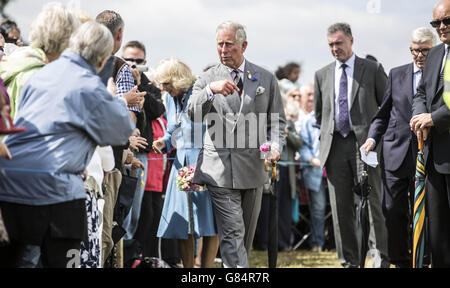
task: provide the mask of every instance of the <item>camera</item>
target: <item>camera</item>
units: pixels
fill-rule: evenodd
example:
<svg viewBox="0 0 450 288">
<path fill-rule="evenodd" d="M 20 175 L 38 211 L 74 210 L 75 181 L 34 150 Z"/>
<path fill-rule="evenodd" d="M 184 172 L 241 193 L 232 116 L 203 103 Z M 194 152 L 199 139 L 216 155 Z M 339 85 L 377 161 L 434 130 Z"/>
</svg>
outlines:
<svg viewBox="0 0 450 288">
<path fill-rule="evenodd" d="M 136 69 L 140 72 L 142 73 L 143 72 L 147 72 L 149 69 L 149 67 L 145 65 L 132 65 L 131 67 L 132 69 Z"/>
</svg>

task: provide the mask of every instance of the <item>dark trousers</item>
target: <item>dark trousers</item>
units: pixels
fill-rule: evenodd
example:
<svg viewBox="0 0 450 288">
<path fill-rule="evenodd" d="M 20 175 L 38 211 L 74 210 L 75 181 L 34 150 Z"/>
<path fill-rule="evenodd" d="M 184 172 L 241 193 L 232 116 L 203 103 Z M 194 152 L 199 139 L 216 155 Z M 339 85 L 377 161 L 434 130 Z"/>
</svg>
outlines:
<svg viewBox="0 0 450 288">
<path fill-rule="evenodd" d="M 333 226 L 337 251 L 339 260 L 344 267 L 351 266 L 358 266 L 360 257 L 359 252 L 359 247 L 361 240 L 358 236 L 356 217 L 355 199 L 355 195 L 352 189 L 358 181 L 357 171 L 361 168 L 357 165 L 362 165 L 362 161 L 356 161 L 360 157 L 355 134 L 352 132 L 345 138 L 335 131 L 329 155 L 325 165 L 327 173 L 328 184 L 333 221 Z M 386 231 L 384 218 L 381 207 L 382 203 L 381 188 L 381 168 L 376 168 L 368 167 L 369 183 L 372 187 L 369 197 L 369 205 L 372 221 L 371 229 L 374 228 L 375 236 L 376 246 L 383 258 L 387 255 Z"/>
<path fill-rule="evenodd" d="M 414 163 L 413 158 L 409 156 L 405 158 L 404 162 L 397 171 L 392 171 L 382 170 L 383 190 L 383 203 L 382 207 L 386 225 L 388 246 L 388 256 L 391 263 L 401 267 L 411 267 L 411 255 L 409 251 L 412 247 L 411 238 L 412 232 L 410 228 L 411 223 L 414 192 L 414 170 L 411 165 L 404 164 Z"/>
<path fill-rule="evenodd" d="M 427 172 L 426 208 L 426 212 L 429 218 L 429 235 L 431 254 L 431 265 L 433 268 L 450 267 L 450 174 L 441 174 L 435 170 L 432 159 L 428 159 Z"/>
<path fill-rule="evenodd" d="M 141 205 L 140 216 L 137 229 L 134 238 L 139 241 L 142 248 L 143 257 L 159 257 L 158 248 L 158 238 L 156 237 L 159 223 L 161 216 L 164 201 L 162 197 L 164 193 L 149 191 L 145 191 Z"/>
<path fill-rule="evenodd" d="M 80 258 L 75 258 L 80 256 L 80 251 L 81 241 L 72 239 L 59 239 L 51 238 L 48 232 L 41 247 L 41 258 L 40 258 L 43 268 L 78 268 L 77 265 L 80 264 Z M 26 245 L 13 240 L 8 246 L 0 248 L 0 268 L 13 268 L 18 267 L 20 262 L 26 251 Z"/>
<path fill-rule="evenodd" d="M 81 199 L 72 201 L 42 206 L 31 206 L 12 203 L 0 202 L 0 206 L 4 219 L 5 226 L 10 236 L 11 242 L 8 246 L 0 248 L 0 267 L 19 267 L 24 257 L 26 258 L 27 254 L 27 245 L 33 245 L 41 248 L 41 262 L 43 267 L 56 268 L 65 268 L 69 267 L 74 268 L 80 265 L 80 251 L 81 241 L 87 241 L 87 216 L 85 199 Z"/>
<path fill-rule="evenodd" d="M 290 193 L 288 167 L 279 166 L 280 176 L 279 182 L 277 184 L 277 188 L 278 192 L 277 196 L 278 206 L 278 249 L 281 250 L 287 249 L 291 246 L 292 222 L 292 199 Z M 270 213 L 270 203 L 271 199 L 269 194 L 263 194 L 261 209 L 255 234 L 254 244 L 254 248 L 258 250 L 265 250 L 268 248 Z"/>
</svg>

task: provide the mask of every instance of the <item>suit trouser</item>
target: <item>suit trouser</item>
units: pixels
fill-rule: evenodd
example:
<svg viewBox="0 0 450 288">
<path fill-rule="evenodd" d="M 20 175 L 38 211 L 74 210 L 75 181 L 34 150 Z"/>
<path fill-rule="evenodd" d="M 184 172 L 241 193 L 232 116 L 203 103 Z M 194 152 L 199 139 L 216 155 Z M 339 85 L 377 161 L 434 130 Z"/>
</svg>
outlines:
<svg viewBox="0 0 450 288">
<path fill-rule="evenodd" d="M 325 166 L 327 173 L 329 188 L 330 202 L 332 210 L 333 223 L 336 245 L 339 261 L 345 266 L 349 265 L 358 266 L 360 257 L 359 252 L 360 239 L 358 238 L 356 218 L 355 199 L 354 194 L 352 190 L 357 182 L 357 161 L 357 157 L 360 157 L 357 145 L 356 137 L 352 131 L 345 139 L 339 133 L 335 132 L 333 138 L 330 152 Z M 377 168 L 368 167 L 369 183 L 372 187 L 372 191 L 369 195 L 369 208 L 372 222 L 371 229 L 374 228 L 376 247 L 384 258 L 387 254 L 386 231 L 384 218 L 381 207 L 382 202 L 381 195 L 381 170 Z"/>
<path fill-rule="evenodd" d="M 223 266 L 227 268 L 249 267 L 248 259 L 254 236 L 261 207 L 262 193 L 262 188 L 243 190 L 237 190 L 208 186 L 213 205 L 215 218 L 219 236 L 221 257 L 223 262 Z"/>
<path fill-rule="evenodd" d="M 442 174 L 436 171 L 432 159 L 428 159 L 427 172 L 426 208 L 426 212 L 429 218 L 429 236 L 431 252 L 431 264 L 433 268 L 450 267 L 450 174 Z"/>
<path fill-rule="evenodd" d="M 383 215 L 384 213 L 387 232 L 388 250 L 388 254 L 390 262 L 401 267 L 411 267 L 411 257 L 409 250 L 411 247 L 411 238 L 412 232 L 410 228 L 412 211 L 411 212 L 414 194 L 414 169 L 411 168 L 412 164 L 408 166 L 406 162 L 414 163 L 413 157 L 408 155 L 398 170 L 394 171 L 382 170 L 383 190 Z"/>
</svg>

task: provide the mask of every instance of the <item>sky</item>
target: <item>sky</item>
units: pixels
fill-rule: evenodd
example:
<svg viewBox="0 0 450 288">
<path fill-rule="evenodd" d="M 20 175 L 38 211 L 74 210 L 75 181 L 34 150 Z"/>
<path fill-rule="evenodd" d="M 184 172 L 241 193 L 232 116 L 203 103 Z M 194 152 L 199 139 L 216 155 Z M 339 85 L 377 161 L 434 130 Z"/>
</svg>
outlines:
<svg viewBox="0 0 450 288">
<path fill-rule="evenodd" d="M 412 58 L 409 49 L 411 32 L 418 27 L 431 27 L 432 11 L 438 0 L 313 0 L 231 0 L 225 1 L 209 0 L 60 0 L 74 10 L 82 9 L 88 12 L 94 17 L 105 9 L 117 11 L 125 21 L 124 42 L 137 39 L 146 45 L 148 66 L 154 67 L 164 58 L 175 57 L 189 65 L 195 74 L 200 74 L 205 66 L 219 62 L 215 42 L 215 32 L 218 25 L 227 20 L 236 21 L 246 26 L 248 45 L 245 55 L 246 59 L 273 72 L 279 67 L 290 61 L 301 62 L 302 70 L 299 80 L 300 83 L 314 82 L 314 72 L 333 61 L 327 42 L 326 32 L 328 27 L 337 22 L 345 22 L 351 25 L 354 39 L 353 51 L 360 57 L 370 54 L 376 57 L 383 65 L 387 74 L 391 68 L 411 62 Z M 29 31 L 33 20 L 39 13 L 42 7 L 49 0 L 12 0 L 4 12 L 17 22 L 22 31 L 23 39 L 28 39 Z"/>
</svg>

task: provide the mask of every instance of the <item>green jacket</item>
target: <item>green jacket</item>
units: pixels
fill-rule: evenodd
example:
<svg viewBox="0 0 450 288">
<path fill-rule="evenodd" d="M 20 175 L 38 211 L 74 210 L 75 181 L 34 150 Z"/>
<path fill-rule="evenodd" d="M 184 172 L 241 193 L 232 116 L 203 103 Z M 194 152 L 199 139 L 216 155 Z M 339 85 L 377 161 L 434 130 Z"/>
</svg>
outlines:
<svg viewBox="0 0 450 288">
<path fill-rule="evenodd" d="M 3 80 L 10 98 L 11 118 L 14 119 L 20 100 L 21 94 L 23 87 L 32 74 L 40 69 L 47 64 L 47 58 L 43 50 L 39 48 L 26 47 L 16 51 L 9 56 L 5 56 L 0 63 L 0 76 Z"/>
</svg>

